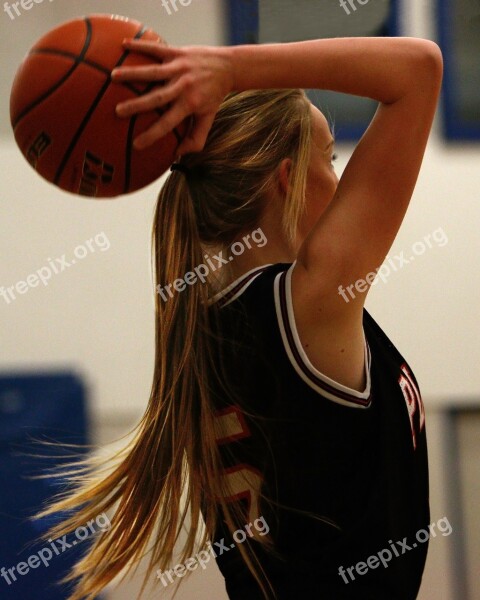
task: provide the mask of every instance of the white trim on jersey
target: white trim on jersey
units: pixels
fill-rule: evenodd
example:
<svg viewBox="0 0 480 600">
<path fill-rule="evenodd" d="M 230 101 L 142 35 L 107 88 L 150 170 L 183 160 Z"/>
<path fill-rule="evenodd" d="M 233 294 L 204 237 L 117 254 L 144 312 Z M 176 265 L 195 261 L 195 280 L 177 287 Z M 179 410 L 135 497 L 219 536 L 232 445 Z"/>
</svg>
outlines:
<svg viewBox="0 0 480 600">
<path fill-rule="evenodd" d="M 252 269 L 238 278 L 224 289 L 216 294 L 208 300 L 208 306 L 212 305 L 234 290 L 233 295 L 229 296 L 228 300 L 222 303 L 221 304 L 220 309 L 237 299 L 248 287 L 266 268 L 272 265 L 272 263 L 257 267 Z M 258 271 L 258 272 L 254 277 L 253 274 Z M 234 289 L 238 287 L 238 289 Z"/>
<path fill-rule="evenodd" d="M 350 407 L 367 409 L 371 404 L 371 377 L 370 373 L 371 359 L 370 349 L 364 333 L 365 360 L 366 387 L 363 393 L 343 385 L 323 374 L 313 366 L 304 350 L 299 337 L 294 316 L 291 288 L 291 276 L 296 260 L 288 270 L 278 273 L 274 281 L 274 294 L 277 318 L 285 350 L 292 365 L 300 377 L 313 389 L 322 396 L 332 401 Z"/>
</svg>

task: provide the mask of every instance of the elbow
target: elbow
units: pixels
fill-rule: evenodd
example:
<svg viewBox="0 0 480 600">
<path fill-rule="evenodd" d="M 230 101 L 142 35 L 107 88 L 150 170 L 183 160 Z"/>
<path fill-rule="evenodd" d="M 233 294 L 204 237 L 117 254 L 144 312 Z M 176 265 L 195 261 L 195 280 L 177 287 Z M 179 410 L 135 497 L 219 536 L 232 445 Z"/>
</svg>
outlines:
<svg viewBox="0 0 480 600">
<path fill-rule="evenodd" d="M 430 40 L 423 39 L 418 41 L 418 50 L 416 71 L 423 79 L 427 78 L 433 81 L 440 87 L 443 76 L 443 57 L 442 52 L 438 44 Z"/>
</svg>

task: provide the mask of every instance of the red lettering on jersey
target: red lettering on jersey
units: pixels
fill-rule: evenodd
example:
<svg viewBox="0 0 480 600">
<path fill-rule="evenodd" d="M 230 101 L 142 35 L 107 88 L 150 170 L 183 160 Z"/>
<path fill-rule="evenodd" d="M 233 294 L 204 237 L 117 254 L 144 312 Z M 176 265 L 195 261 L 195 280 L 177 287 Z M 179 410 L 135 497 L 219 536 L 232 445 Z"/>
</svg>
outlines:
<svg viewBox="0 0 480 600">
<path fill-rule="evenodd" d="M 218 444 L 222 444 L 229 443 L 242 438 L 249 437 L 251 434 L 243 414 L 239 407 L 231 406 L 216 412 L 215 419 L 215 428 L 216 440 Z"/>
<path fill-rule="evenodd" d="M 262 475 L 258 470 L 247 464 L 242 464 L 225 470 L 225 474 L 231 494 L 226 500 L 230 502 L 246 499 L 248 508 L 248 517 L 250 524 L 261 516 L 259 510 L 259 494 L 263 479 Z"/>
<path fill-rule="evenodd" d="M 413 377 L 406 363 L 403 363 L 401 367 L 402 374 L 399 377 L 398 381 L 406 402 L 410 421 L 414 449 L 416 449 L 417 443 L 417 435 L 414 417 L 418 410 L 419 422 L 418 434 L 423 430 L 425 421 L 425 413 L 420 391 L 414 382 Z"/>
<path fill-rule="evenodd" d="M 224 475 L 230 495 L 225 499 L 229 502 L 234 502 L 239 500 L 246 499 L 248 508 L 248 515 L 250 522 L 260 518 L 259 509 L 259 499 L 261 487 L 263 480 L 262 474 L 255 468 L 247 464 L 239 464 L 224 470 Z M 226 444 L 251 436 L 250 430 L 248 426 L 244 415 L 240 408 L 236 406 L 230 406 L 215 413 L 215 426 L 216 440 L 219 445 Z"/>
</svg>

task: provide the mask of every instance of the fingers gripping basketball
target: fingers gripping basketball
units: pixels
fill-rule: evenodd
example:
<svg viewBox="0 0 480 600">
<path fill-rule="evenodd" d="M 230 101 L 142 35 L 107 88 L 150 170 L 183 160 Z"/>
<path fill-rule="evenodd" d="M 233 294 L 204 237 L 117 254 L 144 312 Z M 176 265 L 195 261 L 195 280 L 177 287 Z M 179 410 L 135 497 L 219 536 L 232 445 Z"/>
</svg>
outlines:
<svg viewBox="0 0 480 600">
<path fill-rule="evenodd" d="M 10 115 L 15 138 L 24 156 L 43 178 L 67 191 L 93 197 L 112 197 L 135 191 L 149 184 L 159 177 L 176 158 L 178 147 L 188 129 L 187 120 L 146 150 L 140 151 L 133 149 L 133 140 L 157 121 L 164 109 L 157 108 L 149 112 L 123 119 L 116 115 L 115 108 L 118 103 L 139 97 L 163 83 L 113 82 L 110 73 L 115 67 L 159 64 L 154 58 L 132 52 L 121 46 L 125 38 L 161 41 L 159 36 L 136 21 L 112 15 L 92 15 L 65 23 L 46 34 L 32 48 L 18 69 L 12 88 L 10 103 Z"/>
</svg>

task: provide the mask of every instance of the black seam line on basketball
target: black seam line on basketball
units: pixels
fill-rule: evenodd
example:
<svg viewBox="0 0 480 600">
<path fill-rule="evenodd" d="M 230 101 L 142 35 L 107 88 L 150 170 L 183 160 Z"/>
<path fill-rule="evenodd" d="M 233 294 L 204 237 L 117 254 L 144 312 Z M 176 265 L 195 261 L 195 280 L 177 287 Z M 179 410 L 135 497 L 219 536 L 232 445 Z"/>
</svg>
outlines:
<svg viewBox="0 0 480 600">
<path fill-rule="evenodd" d="M 128 193 L 130 187 L 131 173 L 131 161 L 132 149 L 133 135 L 137 117 L 135 114 L 130 120 L 127 136 L 125 152 L 125 173 L 124 194 Z"/>
<path fill-rule="evenodd" d="M 111 79 L 107 79 L 97 95 L 95 99 L 85 115 L 79 127 L 70 142 L 55 176 L 54 183 L 57 185 L 76 145 L 84 130 L 111 83 Z M 127 50 L 123 52 L 123 53 L 114 68 L 121 66 L 131 52 Z M 138 39 L 142 37 L 147 30 L 144 26 L 135 35 L 134 39 Z M 85 20 L 88 21 L 87 17 Z"/>
<path fill-rule="evenodd" d="M 91 67 L 100 71 L 106 75 L 110 75 L 110 71 L 106 68 L 99 64 L 95 62 L 85 58 L 81 59 L 78 55 L 72 52 L 64 51 L 52 48 L 43 48 L 39 49 L 33 50 L 29 54 L 41 54 L 56 55 L 72 59 L 75 61 L 81 62 Z"/>
<path fill-rule="evenodd" d="M 70 58 L 76 62 L 80 63 L 97 70 L 103 74 L 109 77 L 111 76 L 111 71 L 99 64 L 89 60 L 81 59 L 73 53 L 58 50 L 54 49 L 45 48 L 32 51 L 30 54 L 41 54 L 56 55 L 61 56 L 66 58 Z M 144 91 L 137 89 L 135 86 L 128 82 L 117 82 L 136 94 L 137 96 L 141 96 L 144 92 Z"/>
<path fill-rule="evenodd" d="M 47 98 L 64 84 L 74 72 L 85 56 L 91 43 L 92 31 L 92 27 L 90 22 L 86 20 L 87 27 L 86 38 L 77 62 L 75 62 L 67 73 L 51 88 L 36 100 L 26 107 L 20 114 L 12 125 L 14 130 L 22 119 L 32 110 L 40 104 Z"/>
</svg>

